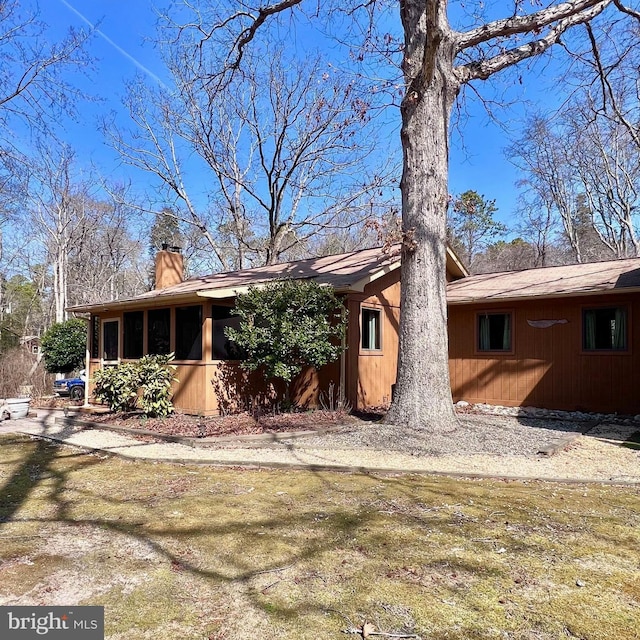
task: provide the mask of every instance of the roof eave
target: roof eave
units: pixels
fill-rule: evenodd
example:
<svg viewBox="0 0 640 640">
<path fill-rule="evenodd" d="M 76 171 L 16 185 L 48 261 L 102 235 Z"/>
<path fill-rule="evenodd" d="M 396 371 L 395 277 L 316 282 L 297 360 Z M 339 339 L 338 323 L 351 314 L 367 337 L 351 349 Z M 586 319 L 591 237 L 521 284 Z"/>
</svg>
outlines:
<svg viewBox="0 0 640 640">
<path fill-rule="evenodd" d="M 79 305 L 65 308 L 67 311 L 73 313 L 79 313 L 104 312 L 143 307 L 161 307 L 170 304 L 178 304 L 182 302 L 192 302 L 197 300 L 197 292 L 191 292 L 187 294 L 169 294 L 153 297 L 138 298 L 85 305 Z"/>
<path fill-rule="evenodd" d="M 454 251 L 447 244 L 446 250 L 448 261 L 447 265 L 451 273 L 459 279 L 464 278 L 469 276 L 469 272 Z"/>
<path fill-rule="evenodd" d="M 627 287 L 624 288 L 593 289 L 569 292 L 516 296 L 484 296 L 472 297 L 456 300 L 447 300 L 447 305 L 454 305 L 492 303 L 503 303 L 533 300 L 565 298 L 570 297 L 583 297 L 595 295 L 608 295 L 634 293 L 640 293 L 640 287 Z"/>
<path fill-rule="evenodd" d="M 367 285 L 392 272 L 400 268 L 401 263 L 400 258 L 391 263 L 382 267 L 376 271 L 367 275 L 359 280 L 350 285 L 345 285 L 341 288 L 337 288 L 335 290 L 344 293 L 352 292 L 357 293 L 362 293 Z"/>
</svg>

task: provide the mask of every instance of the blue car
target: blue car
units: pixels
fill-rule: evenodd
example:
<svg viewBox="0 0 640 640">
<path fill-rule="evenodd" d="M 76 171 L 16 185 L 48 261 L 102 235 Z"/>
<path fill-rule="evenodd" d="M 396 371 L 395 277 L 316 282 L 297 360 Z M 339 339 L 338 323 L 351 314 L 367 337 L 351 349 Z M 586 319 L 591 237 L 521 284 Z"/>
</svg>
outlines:
<svg viewBox="0 0 640 640">
<path fill-rule="evenodd" d="M 67 378 L 55 381 L 53 389 L 55 394 L 62 397 L 68 397 L 74 400 L 80 400 L 84 399 L 85 393 L 85 378 L 84 371 L 81 371 L 79 377 L 71 378 Z"/>
</svg>

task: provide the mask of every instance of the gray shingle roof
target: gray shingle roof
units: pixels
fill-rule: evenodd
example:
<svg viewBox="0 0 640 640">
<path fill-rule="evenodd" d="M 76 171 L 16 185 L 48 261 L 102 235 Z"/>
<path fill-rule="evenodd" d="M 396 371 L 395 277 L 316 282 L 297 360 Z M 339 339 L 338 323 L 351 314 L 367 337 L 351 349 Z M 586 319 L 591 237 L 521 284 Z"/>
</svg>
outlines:
<svg viewBox="0 0 640 640">
<path fill-rule="evenodd" d="M 624 290 L 640 289 L 640 258 L 541 268 L 518 271 L 476 275 L 449 283 L 447 289 L 448 304 L 460 304 L 472 302 L 485 302 L 526 298 L 572 296 L 606 292 L 611 293 Z"/>
<path fill-rule="evenodd" d="M 68 309 L 72 311 L 79 312 L 129 306 L 139 303 L 152 302 L 166 304 L 170 302 L 197 296 L 220 298 L 230 297 L 252 285 L 257 285 L 278 278 L 312 279 L 321 284 L 331 286 L 338 292 L 345 292 L 359 290 L 368 282 L 398 267 L 401 259 L 396 251 L 384 252 L 381 247 L 342 254 L 308 259 L 230 272 L 219 273 L 191 278 L 173 286 L 158 290 L 153 290 L 134 297 L 111 302 L 75 306 Z"/>
</svg>

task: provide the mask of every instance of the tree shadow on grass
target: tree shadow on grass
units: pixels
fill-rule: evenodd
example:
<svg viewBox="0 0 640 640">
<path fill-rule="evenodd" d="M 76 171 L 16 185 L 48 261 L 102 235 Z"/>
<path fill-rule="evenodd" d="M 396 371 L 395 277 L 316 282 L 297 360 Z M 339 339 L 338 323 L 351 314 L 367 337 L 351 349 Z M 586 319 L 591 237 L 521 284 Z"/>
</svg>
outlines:
<svg viewBox="0 0 640 640">
<path fill-rule="evenodd" d="M 256 580 L 267 573 L 301 580 L 313 568 L 331 586 L 336 577 L 325 572 L 347 571 L 328 557 L 345 558 L 355 576 L 368 563 L 368 554 L 377 555 L 375 567 L 384 573 L 366 579 L 392 579 L 406 587 L 425 589 L 410 571 L 406 576 L 403 531 L 423 541 L 420 554 L 415 556 L 416 542 L 412 540 L 412 562 L 424 573 L 446 566 L 460 573 L 477 572 L 478 562 L 448 556 L 449 548 L 439 546 L 430 535 L 451 532 L 452 539 L 469 546 L 475 531 L 496 530 L 496 541 L 505 539 L 522 554 L 537 551 L 537 542 L 527 539 L 526 531 L 513 533 L 505 538 L 500 514 L 495 525 L 488 526 L 476 512 L 502 483 L 424 479 L 407 476 L 351 475 L 322 472 L 263 472 L 129 462 L 77 453 L 43 440 L 32 442 L 13 437 L 5 443 L 24 444 L 24 456 L 0 489 L 0 528 L 12 521 L 43 481 L 47 483 L 47 500 L 54 508 L 41 516 L 21 517 L 19 521 L 72 527 L 80 536 L 87 527 L 115 536 L 115 545 L 126 539 L 144 544 L 171 568 L 214 584 L 239 585 L 254 607 L 272 618 L 285 622 L 302 615 L 336 613 L 312 586 L 299 589 L 295 599 L 277 598 L 276 587 L 256 588 Z M 501 580 L 513 569 L 501 556 L 491 556 L 495 561 L 484 570 L 490 580 Z M 491 509 L 508 512 L 512 505 L 506 491 Z M 343 599 L 337 602 L 351 616 L 359 605 Z M 171 520 L 173 511 L 184 511 L 184 516 Z M 514 497 L 520 500 L 524 497 L 516 491 Z"/>
</svg>

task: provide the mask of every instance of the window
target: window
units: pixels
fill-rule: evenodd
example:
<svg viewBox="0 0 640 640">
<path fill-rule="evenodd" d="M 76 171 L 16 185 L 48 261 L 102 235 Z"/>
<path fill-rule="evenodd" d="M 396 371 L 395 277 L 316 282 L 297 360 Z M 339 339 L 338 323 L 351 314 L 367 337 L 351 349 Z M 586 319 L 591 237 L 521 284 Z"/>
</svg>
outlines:
<svg viewBox="0 0 640 640">
<path fill-rule="evenodd" d="M 240 317 L 232 314 L 232 308 L 224 306 L 212 306 L 212 358 L 215 360 L 242 360 L 244 356 L 241 349 L 232 341 L 227 338 L 225 334 L 225 328 L 230 327 L 238 330 L 240 323 Z"/>
<path fill-rule="evenodd" d="M 588 351 L 609 350 L 623 351 L 627 349 L 627 309 L 623 307 L 612 307 L 608 308 L 583 309 L 583 349 Z"/>
<path fill-rule="evenodd" d="M 202 305 L 196 306 L 180 307 L 176 308 L 175 315 L 175 356 L 177 360 L 202 360 Z"/>
<path fill-rule="evenodd" d="M 512 351 L 512 321 L 510 313 L 484 313 L 478 315 L 478 351 Z"/>
<path fill-rule="evenodd" d="M 119 320 L 109 320 L 103 322 L 103 359 L 106 361 L 116 361 L 119 357 Z"/>
<path fill-rule="evenodd" d="M 133 312 L 125 312 L 123 315 L 123 357 L 126 359 L 140 359 L 143 355 L 143 311 L 137 311 Z"/>
<path fill-rule="evenodd" d="M 148 311 L 148 325 L 147 332 L 148 354 L 163 354 L 165 355 L 170 353 L 170 309 L 165 308 L 163 309 L 154 309 Z"/>
<path fill-rule="evenodd" d="M 361 320 L 362 324 L 361 331 L 361 348 L 365 350 L 381 350 L 381 310 L 362 308 L 361 313 Z"/>
<path fill-rule="evenodd" d="M 100 320 L 99 316 L 93 315 L 91 317 L 91 355 L 90 353 L 92 359 L 98 359 L 100 356 L 99 337 L 100 339 Z"/>
</svg>

